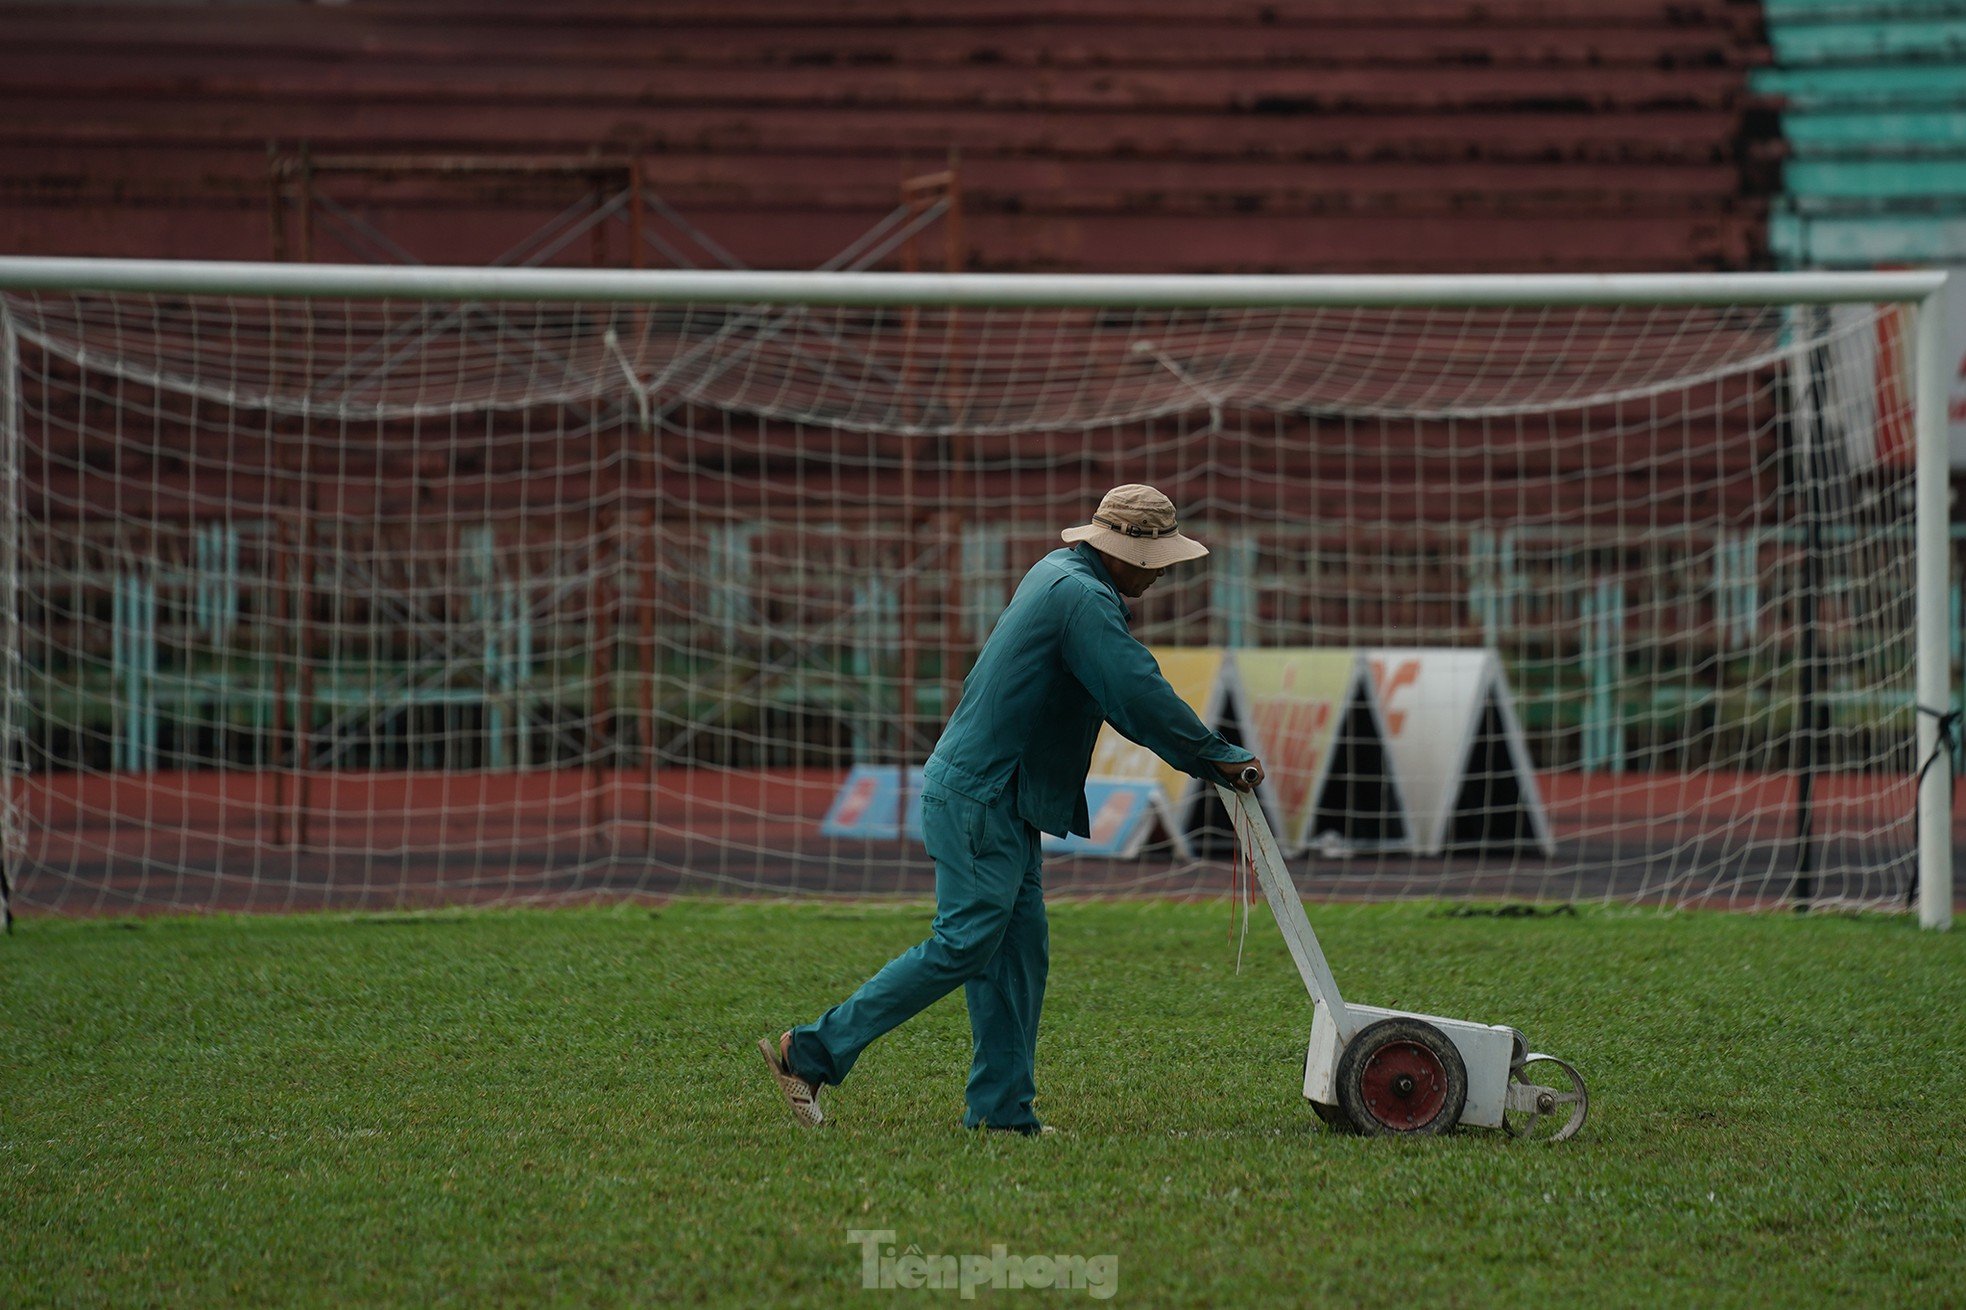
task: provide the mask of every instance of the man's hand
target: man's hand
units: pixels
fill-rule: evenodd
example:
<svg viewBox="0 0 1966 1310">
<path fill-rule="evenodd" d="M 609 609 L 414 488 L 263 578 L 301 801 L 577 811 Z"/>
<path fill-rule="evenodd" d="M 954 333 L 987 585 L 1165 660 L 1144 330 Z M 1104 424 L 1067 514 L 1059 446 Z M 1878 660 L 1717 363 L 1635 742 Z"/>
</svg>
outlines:
<svg viewBox="0 0 1966 1310">
<path fill-rule="evenodd" d="M 1215 766 L 1222 775 L 1224 781 L 1240 790 L 1249 791 L 1262 782 L 1265 775 L 1260 759 L 1241 762 L 1217 762 Z"/>
</svg>

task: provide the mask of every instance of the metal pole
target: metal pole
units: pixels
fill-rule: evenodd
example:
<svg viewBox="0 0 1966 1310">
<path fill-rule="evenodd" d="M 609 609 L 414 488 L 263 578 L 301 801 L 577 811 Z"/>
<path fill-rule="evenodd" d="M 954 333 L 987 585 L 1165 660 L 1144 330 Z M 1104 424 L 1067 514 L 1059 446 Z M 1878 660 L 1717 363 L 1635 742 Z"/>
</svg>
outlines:
<svg viewBox="0 0 1966 1310">
<path fill-rule="evenodd" d="M 0 289 L 134 291 L 195 295 L 679 303 L 695 302 L 878 305 L 906 304 L 1201 308 L 1317 306 L 1698 305 L 1735 306 L 1832 302 L 1915 303 L 1944 285 L 1944 273 L 1930 270 L 1834 273 L 1475 275 L 1447 276 L 1343 275 L 1191 275 L 904 273 L 684 269 L 632 270 L 275 264 L 245 262 L 95 259 L 71 257 L 0 257 Z"/>
<path fill-rule="evenodd" d="M 299 260 L 303 263 L 310 263 L 313 259 L 313 223 L 315 202 L 312 167 L 309 146 L 304 142 L 300 146 L 298 166 L 297 201 L 299 232 Z"/>
<path fill-rule="evenodd" d="M 273 602 L 272 667 L 273 703 L 267 751 L 267 763 L 272 772 L 273 794 L 273 846 L 286 844 L 287 768 L 283 767 L 282 752 L 286 737 L 287 697 L 286 661 L 293 634 L 289 618 L 291 584 L 288 543 L 291 522 L 283 517 L 275 521 L 271 544 L 274 553 L 273 566 L 269 571 L 272 581 Z"/>
<path fill-rule="evenodd" d="M 617 601 L 619 590 L 605 570 L 622 558 L 618 533 L 621 516 L 616 510 L 600 510 L 595 519 L 597 535 L 588 598 L 588 632 L 590 647 L 589 721 L 587 739 L 589 787 L 581 832 L 581 857 L 588 855 L 590 840 L 598 838 L 604 830 L 611 834 L 618 821 L 615 770 L 611 767 L 616 751 L 614 724 L 615 694 L 613 649 L 618 629 Z"/>
<path fill-rule="evenodd" d="M 9 934 L 13 926 L 13 881 L 25 853 L 27 702 L 21 684 L 24 636 L 20 577 L 25 545 L 25 514 L 19 474 L 25 435 L 18 333 L 4 303 L 0 303 L 0 549 L 11 564 L 0 583 L 0 629 L 6 633 L 0 673 L 0 708 L 4 708 L 4 723 L 0 725 L 0 852 L 0 920 Z"/>
<path fill-rule="evenodd" d="M 1817 687 L 1819 597 L 1822 570 L 1823 480 L 1826 475 L 1824 415 L 1827 401 L 1826 352 L 1820 345 L 1808 353 L 1808 420 L 1794 429 L 1801 448 L 1792 467 L 1801 482 L 1804 541 L 1798 609 L 1798 698 L 1796 728 L 1796 871 L 1791 896 L 1799 913 L 1808 911 L 1815 894 L 1815 845 L 1813 837 L 1813 785 L 1818 762 L 1819 710 Z M 1810 333 L 1820 342 L 1828 330 L 1828 308 L 1817 305 L 1811 312 Z"/>
<path fill-rule="evenodd" d="M 627 163 L 627 177 L 630 194 L 628 221 L 629 264 L 632 269 L 641 270 L 646 264 L 646 248 L 644 238 L 646 222 L 643 186 L 643 162 L 641 154 L 637 152 Z"/>
<path fill-rule="evenodd" d="M 603 175 L 597 172 L 591 197 L 592 221 L 590 229 L 590 265 L 595 268 L 606 267 L 608 257 L 607 224 L 599 219 L 607 212 L 608 198 Z"/>
<path fill-rule="evenodd" d="M 917 582 L 911 558 L 920 535 L 914 494 L 917 436 L 904 434 L 901 439 L 901 521 L 904 531 L 898 549 L 901 559 L 897 615 L 899 650 L 898 702 L 896 720 L 898 729 L 899 809 L 904 829 L 909 809 L 909 767 L 913 759 L 913 723 L 917 659 L 914 624 Z M 901 394 L 914 397 L 915 349 L 920 327 L 920 307 L 908 306 L 904 313 L 904 343 L 902 353 Z M 914 275 L 919 268 L 919 255 L 914 232 L 910 232 L 899 253 L 904 275 Z M 911 208 L 911 215 L 928 204 L 910 189 L 910 183 L 904 182 L 901 193 Z M 917 399 L 915 418 L 923 417 L 926 407 Z"/>
<path fill-rule="evenodd" d="M 641 518 L 642 560 L 640 595 L 640 649 L 641 678 L 640 701 L 644 839 L 646 847 L 653 849 L 656 812 L 655 688 L 658 658 L 654 613 L 657 600 L 656 575 L 660 561 L 655 507 L 652 503 L 645 505 Z"/>
<path fill-rule="evenodd" d="M 268 142 L 268 160 L 270 255 L 275 262 L 284 262 L 287 256 L 285 161 L 278 153 L 276 144 Z"/>
<path fill-rule="evenodd" d="M 948 443 L 944 510 L 936 516 L 943 539 L 944 597 L 944 631 L 938 673 L 941 696 L 939 714 L 944 723 L 954 713 L 963 681 L 957 671 L 962 632 L 962 524 L 968 521 L 970 439 L 964 432 L 951 432 Z M 944 187 L 944 256 L 947 272 L 959 273 L 966 259 L 961 218 L 960 162 L 958 149 L 951 147 Z M 952 420 L 958 412 L 962 397 L 957 362 L 962 346 L 958 310 L 948 312 L 944 348 L 947 407 Z"/>
<path fill-rule="evenodd" d="M 298 573 L 296 578 L 297 704 L 294 727 L 293 759 L 296 772 L 293 831 L 295 849 L 306 847 L 311 803 L 311 757 L 314 740 L 315 697 L 315 665 L 312 659 L 313 581 L 316 574 L 313 508 L 312 486 L 302 497 L 298 526 L 299 546 L 296 554 Z"/>
<path fill-rule="evenodd" d="M 1949 447 L 1947 404 L 1948 378 L 1944 279 L 1917 304 L 1915 429 L 1916 618 L 1917 646 L 1916 700 L 1919 706 L 1941 712 L 1950 711 L 1950 648 L 1947 628 Z M 1918 794 L 1918 913 L 1921 926 L 1940 930 L 1951 927 L 1953 887 L 1952 848 L 1953 773 L 1946 760 L 1926 771 Z M 1941 747 L 1940 724 L 1932 713 L 1916 712 L 1915 761 L 1921 765 Z"/>
</svg>

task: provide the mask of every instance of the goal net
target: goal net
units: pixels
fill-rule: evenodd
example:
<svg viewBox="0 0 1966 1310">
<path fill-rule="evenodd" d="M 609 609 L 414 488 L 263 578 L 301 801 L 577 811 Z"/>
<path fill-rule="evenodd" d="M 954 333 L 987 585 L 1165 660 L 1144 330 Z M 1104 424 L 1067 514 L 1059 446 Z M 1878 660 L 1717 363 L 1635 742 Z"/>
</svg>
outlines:
<svg viewBox="0 0 1966 1310">
<path fill-rule="evenodd" d="M 1135 628 L 1194 707 L 1270 761 L 1265 799 L 1305 894 L 1667 904 L 1906 906 L 1920 879 L 1919 822 L 1950 824 L 1951 761 L 1934 758 L 1952 670 L 1943 648 L 1920 664 L 1919 605 L 1944 605 L 1944 504 L 1918 527 L 1919 276 L 1516 283 L 1508 304 L 1483 280 L 1399 282 L 525 274 L 204 266 L 205 278 L 55 277 L 32 261 L 0 261 L 6 568 L 7 865 L 16 907 L 63 912 L 364 907 L 706 892 L 926 893 L 934 872 L 912 831 L 917 775 L 1016 581 L 1118 482 L 1158 485 L 1211 552 L 1135 602 Z M 1053 849 L 1045 876 L 1053 891 L 1219 891 L 1233 875 L 1214 798 L 1115 736 L 1093 758 L 1094 832 Z"/>
</svg>

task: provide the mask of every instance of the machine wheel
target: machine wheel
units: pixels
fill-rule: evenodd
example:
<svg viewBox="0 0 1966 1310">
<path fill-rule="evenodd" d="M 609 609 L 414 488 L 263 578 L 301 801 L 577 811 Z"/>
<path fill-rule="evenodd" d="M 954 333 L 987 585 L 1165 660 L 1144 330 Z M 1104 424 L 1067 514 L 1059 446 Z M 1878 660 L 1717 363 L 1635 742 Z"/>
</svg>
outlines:
<svg viewBox="0 0 1966 1310">
<path fill-rule="evenodd" d="M 1566 1061 L 1546 1054 L 1530 1053 L 1511 1071 L 1503 1117 L 1505 1129 L 1516 1138 L 1554 1142 L 1568 1140 L 1580 1130 L 1588 1114 L 1588 1096 L 1583 1078 L 1576 1068 Z"/>
<path fill-rule="evenodd" d="M 1437 1134 L 1455 1126 L 1466 1103 L 1467 1077 L 1464 1062 L 1452 1042 L 1433 1025 L 1412 1017 L 1394 1017 L 1374 1022 L 1358 1032 L 1340 1055 L 1335 1078 L 1339 1106 L 1352 1127 L 1362 1134 Z"/>
</svg>

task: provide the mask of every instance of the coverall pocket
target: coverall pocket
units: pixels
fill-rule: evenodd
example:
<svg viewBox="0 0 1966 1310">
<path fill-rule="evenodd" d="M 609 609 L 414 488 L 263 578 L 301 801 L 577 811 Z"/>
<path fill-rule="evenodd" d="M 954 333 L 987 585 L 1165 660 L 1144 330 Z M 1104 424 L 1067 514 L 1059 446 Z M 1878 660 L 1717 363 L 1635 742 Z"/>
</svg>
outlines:
<svg viewBox="0 0 1966 1310">
<path fill-rule="evenodd" d="M 930 856 L 940 862 L 968 865 L 979 853 L 982 841 L 985 807 L 959 794 L 931 788 L 920 795 L 924 844 Z"/>
</svg>

